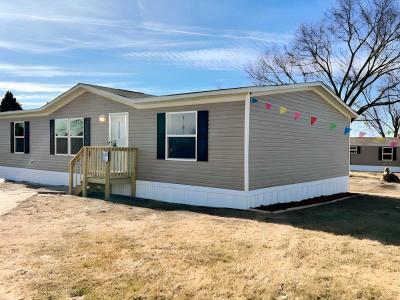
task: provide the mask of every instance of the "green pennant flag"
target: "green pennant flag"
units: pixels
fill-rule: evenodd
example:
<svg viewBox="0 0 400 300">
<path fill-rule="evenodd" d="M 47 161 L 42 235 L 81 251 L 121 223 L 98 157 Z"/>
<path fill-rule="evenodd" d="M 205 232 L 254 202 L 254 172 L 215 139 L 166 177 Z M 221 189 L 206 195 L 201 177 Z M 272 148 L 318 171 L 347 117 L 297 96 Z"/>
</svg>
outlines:
<svg viewBox="0 0 400 300">
<path fill-rule="evenodd" d="M 331 123 L 330 126 L 331 131 L 332 130 L 336 128 L 337 126 L 337 124 L 335 123 Z"/>
</svg>

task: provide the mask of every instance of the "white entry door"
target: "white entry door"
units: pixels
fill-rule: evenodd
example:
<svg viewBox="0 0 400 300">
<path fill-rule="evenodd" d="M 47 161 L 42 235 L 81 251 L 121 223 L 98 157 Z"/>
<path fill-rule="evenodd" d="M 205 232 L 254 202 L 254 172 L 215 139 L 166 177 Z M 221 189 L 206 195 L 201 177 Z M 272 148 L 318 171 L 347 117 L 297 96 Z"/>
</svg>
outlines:
<svg viewBox="0 0 400 300">
<path fill-rule="evenodd" d="M 109 140 L 110 146 L 119 147 L 128 147 L 128 113 L 111 113 L 109 116 Z"/>
</svg>

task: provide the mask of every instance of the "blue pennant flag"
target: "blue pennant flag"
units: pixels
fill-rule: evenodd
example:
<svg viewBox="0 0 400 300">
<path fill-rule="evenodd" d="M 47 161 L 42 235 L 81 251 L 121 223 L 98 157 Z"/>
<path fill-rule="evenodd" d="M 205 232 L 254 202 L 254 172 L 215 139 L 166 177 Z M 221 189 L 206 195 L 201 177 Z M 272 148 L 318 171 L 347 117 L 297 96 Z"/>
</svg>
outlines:
<svg viewBox="0 0 400 300">
<path fill-rule="evenodd" d="M 345 127 L 344 130 L 344 135 L 346 135 L 350 134 L 350 131 L 353 130 L 349 127 Z"/>
<path fill-rule="evenodd" d="M 250 98 L 250 102 L 253 104 L 258 102 L 259 101 L 255 98 Z"/>
</svg>

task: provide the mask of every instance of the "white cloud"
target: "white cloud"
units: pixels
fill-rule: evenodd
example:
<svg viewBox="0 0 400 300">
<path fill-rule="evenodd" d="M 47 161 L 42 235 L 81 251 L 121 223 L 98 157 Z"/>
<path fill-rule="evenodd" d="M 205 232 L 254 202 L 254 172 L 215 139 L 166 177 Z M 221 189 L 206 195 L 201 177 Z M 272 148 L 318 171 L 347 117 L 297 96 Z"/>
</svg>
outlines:
<svg viewBox="0 0 400 300">
<path fill-rule="evenodd" d="M 228 39 L 251 40 L 268 43 L 282 43 L 288 41 L 292 36 L 289 34 L 281 34 L 256 31 L 232 30 L 227 29 L 223 30 L 216 30 L 208 28 L 198 27 L 179 27 L 169 26 L 165 24 L 154 22 L 143 22 L 141 26 L 144 29 L 151 31 L 155 31 L 170 34 L 189 35 Z"/>
<path fill-rule="evenodd" d="M 46 102 L 19 102 L 23 107 L 27 106 L 31 108 L 36 107 L 40 107 L 48 103 Z"/>
<path fill-rule="evenodd" d="M 91 76 L 95 77 L 100 76 L 113 76 L 134 75 L 134 73 L 112 72 L 104 72 L 100 71 L 98 72 L 94 71 L 90 72 L 79 71 L 67 70 L 55 66 L 37 65 L 26 65 L 4 64 L 0 64 L 0 72 L 16 76 L 25 77 L 46 77 L 69 76 Z"/>
<path fill-rule="evenodd" d="M 213 48 L 209 49 L 194 50 L 182 51 L 169 51 L 139 52 L 130 52 L 125 54 L 125 56 L 134 59 L 136 59 L 165 62 L 214 70 L 242 70 L 244 65 L 251 61 L 259 54 L 257 50 L 249 48 Z"/>
<path fill-rule="evenodd" d="M 58 93 L 63 92 L 67 90 L 72 87 L 72 85 L 64 84 L 45 84 L 41 83 L 23 82 L 10 82 L 0 81 L 0 89 L 3 90 L 11 90 L 12 92 L 16 91 L 23 92 L 35 93 L 39 92 L 44 93 Z"/>
<path fill-rule="evenodd" d="M 56 15 L 40 15 L 17 13 L 6 13 L 2 12 L 4 13 L 0 13 L 0 17 L 3 19 L 15 20 L 32 21 L 54 23 L 69 23 L 75 25 L 92 25 L 96 26 L 119 27 L 126 27 L 128 22 L 129 21 L 120 20 L 86 17 L 68 16 Z"/>
<path fill-rule="evenodd" d="M 18 99 L 16 100 L 23 101 L 29 100 L 25 103 L 28 103 L 30 99 L 31 100 L 39 100 L 37 99 L 44 100 L 51 100 L 55 98 L 58 94 L 17 94 L 19 93 L 13 95 Z M 32 103 L 34 103 L 33 101 Z"/>
</svg>

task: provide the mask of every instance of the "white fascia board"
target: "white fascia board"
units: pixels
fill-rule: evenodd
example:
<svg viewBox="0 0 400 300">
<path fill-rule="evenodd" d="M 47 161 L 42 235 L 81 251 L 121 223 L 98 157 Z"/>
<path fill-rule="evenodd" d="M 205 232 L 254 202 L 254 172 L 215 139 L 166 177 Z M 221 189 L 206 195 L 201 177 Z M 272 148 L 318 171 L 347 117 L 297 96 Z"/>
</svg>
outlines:
<svg viewBox="0 0 400 300">
<path fill-rule="evenodd" d="M 41 108 L 37 109 L 13 112 L 0 113 L 0 119 L 15 118 L 21 116 L 27 117 L 46 116 L 60 108 L 82 94 L 86 91 L 93 93 L 137 109 L 143 109 L 189 105 L 238 101 L 244 101 L 245 95 L 250 93 L 254 96 L 263 95 L 312 90 L 320 93 L 324 93 L 320 95 L 324 98 L 350 119 L 358 117 L 359 116 L 329 90 L 326 86 L 321 83 L 306 83 L 300 84 L 278 86 L 256 87 L 247 87 L 222 90 L 189 93 L 165 96 L 157 96 L 134 99 L 121 96 L 83 84 L 79 84 L 72 88 Z"/>
</svg>

